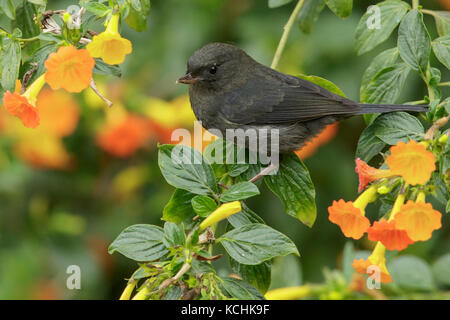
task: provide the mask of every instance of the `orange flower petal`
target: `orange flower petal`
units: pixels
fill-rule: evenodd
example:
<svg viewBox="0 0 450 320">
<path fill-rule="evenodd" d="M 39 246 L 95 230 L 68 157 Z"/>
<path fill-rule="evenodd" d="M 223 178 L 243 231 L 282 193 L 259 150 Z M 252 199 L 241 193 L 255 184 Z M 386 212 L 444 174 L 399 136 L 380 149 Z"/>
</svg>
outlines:
<svg viewBox="0 0 450 320">
<path fill-rule="evenodd" d="M 426 147 L 411 139 L 408 143 L 400 142 L 396 145 L 390 148 L 391 154 L 387 157 L 386 162 L 391 172 L 395 175 L 401 175 L 406 182 L 407 183 L 412 185 L 421 184 L 425 184 L 430 178 L 432 172 L 436 170 L 434 154 L 426 150 Z"/>
<path fill-rule="evenodd" d="M 438 211 L 433 209 L 431 204 L 427 203 L 417 203 L 410 200 L 402 206 L 399 212 L 395 216 L 396 227 L 401 230 L 405 230 L 410 238 L 414 241 L 425 241 L 431 238 L 431 235 L 434 230 L 441 228 L 441 220 L 442 214 Z"/>
<path fill-rule="evenodd" d="M 345 202 L 342 198 L 338 201 L 333 201 L 333 205 L 328 208 L 329 216 L 329 220 L 339 226 L 346 237 L 350 237 L 354 239 L 358 239 L 362 237 L 370 225 L 370 221 L 363 215 L 363 211 L 355 207 L 351 201 Z"/>
<path fill-rule="evenodd" d="M 359 183 L 358 192 L 361 192 L 370 182 L 386 177 L 392 176 L 389 170 L 383 170 L 372 167 L 358 157 L 355 161 L 356 165 L 355 168 L 355 172 L 358 173 Z"/>
<path fill-rule="evenodd" d="M 384 218 L 379 221 L 375 221 L 373 225 L 367 231 L 369 240 L 374 241 L 379 241 L 389 250 L 401 250 L 405 249 L 408 245 L 414 243 L 408 236 L 407 231 L 397 229 L 396 225 L 394 220 L 389 222 Z"/>
<path fill-rule="evenodd" d="M 387 283 L 392 282 L 392 279 L 384 264 L 382 265 L 378 265 L 373 263 L 368 259 L 369 260 L 360 259 L 358 260 L 354 259 L 354 261 L 352 265 L 356 272 L 362 274 L 367 274 L 367 270 L 371 265 L 375 265 L 379 267 L 381 279 L 380 279 L 382 283 Z M 369 276 L 369 277 L 373 277 L 375 272 L 374 270 Z"/>
<path fill-rule="evenodd" d="M 64 47 L 60 47 L 56 53 L 51 53 L 49 57 L 44 64 L 47 69 L 45 76 L 45 80 L 53 90 L 63 88 L 70 92 L 79 92 L 88 87 L 92 78 L 92 72 L 95 62 L 86 49 L 77 49 L 73 46 L 66 46 Z"/>
<path fill-rule="evenodd" d="M 64 137 L 70 135 L 75 129 L 78 123 L 79 115 L 79 109 L 78 105 L 70 93 L 68 93 L 62 90 L 53 91 L 45 87 L 40 93 L 37 100 L 37 107 L 42 117 L 41 128 L 50 134 L 59 137 Z"/>
<path fill-rule="evenodd" d="M 151 132 L 150 123 L 147 119 L 134 115 L 127 115 L 124 120 L 117 124 L 107 125 L 97 134 L 97 142 L 99 146 L 110 154 L 120 157 L 127 157 L 133 154 L 142 146 L 147 142 L 150 137 Z"/>
<path fill-rule="evenodd" d="M 38 109 L 31 104 L 29 102 L 26 97 L 24 97 L 16 93 L 10 93 L 8 90 L 4 95 L 3 101 L 6 109 L 10 114 L 19 118 L 22 122 L 24 126 L 30 128 L 34 128 L 38 126 L 40 122 L 40 119 Z"/>
</svg>

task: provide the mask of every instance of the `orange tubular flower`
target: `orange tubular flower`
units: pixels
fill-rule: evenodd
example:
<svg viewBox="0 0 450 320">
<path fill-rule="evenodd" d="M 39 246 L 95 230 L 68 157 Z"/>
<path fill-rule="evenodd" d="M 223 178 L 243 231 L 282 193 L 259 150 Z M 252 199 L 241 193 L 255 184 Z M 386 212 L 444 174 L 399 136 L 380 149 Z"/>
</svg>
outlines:
<svg viewBox="0 0 450 320">
<path fill-rule="evenodd" d="M 150 124 L 149 121 L 136 115 L 129 114 L 131 115 L 126 115 L 122 121 L 108 125 L 108 124 L 97 134 L 97 142 L 99 146 L 110 154 L 120 157 L 127 157 L 133 154 L 149 140 L 151 132 Z"/>
<path fill-rule="evenodd" d="M 44 75 L 42 75 L 32 83 L 23 95 L 21 95 L 16 92 L 12 93 L 8 90 L 4 95 L 3 101 L 7 111 L 12 115 L 18 117 L 22 122 L 25 127 L 31 128 L 35 128 L 39 125 L 40 121 L 39 112 L 35 105 L 37 96 L 45 83 Z"/>
<path fill-rule="evenodd" d="M 441 219 L 442 215 L 440 212 L 433 209 L 431 204 L 424 202 L 425 195 L 422 191 L 418 196 L 416 202 L 410 201 L 403 205 L 395 217 L 396 225 L 398 229 L 405 230 L 410 238 L 414 241 L 425 241 L 431 238 L 432 232 L 440 228 L 441 226 Z"/>
<path fill-rule="evenodd" d="M 386 248 L 379 242 L 378 242 L 373 252 L 367 260 L 361 259 L 357 260 L 355 259 L 352 265 L 356 272 L 363 274 L 369 273 L 369 277 L 377 277 L 377 271 L 370 268 L 372 266 L 377 267 L 379 272 L 378 274 L 380 278 L 379 280 L 383 283 L 388 283 L 393 281 L 386 266 L 385 252 Z"/>
<path fill-rule="evenodd" d="M 414 243 L 408 236 L 407 232 L 405 230 L 401 230 L 396 227 L 396 220 L 388 221 L 384 218 L 379 221 L 375 221 L 372 227 L 367 230 L 369 240 L 374 241 L 379 241 L 389 250 L 402 250 L 406 248 L 410 244 Z"/>
<path fill-rule="evenodd" d="M 432 152 L 426 150 L 425 146 L 411 139 L 408 143 L 400 142 L 396 145 L 390 148 L 391 154 L 387 157 L 386 162 L 392 174 L 402 176 L 406 183 L 411 185 L 424 184 L 430 179 L 432 172 L 436 170 L 435 162 L 435 158 Z"/>
<path fill-rule="evenodd" d="M 120 64 L 125 60 L 125 55 L 132 53 L 132 45 L 130 41 L 120 36 L 118 29 L 120 15 L 118 14 L 113 15 L 108 23 L 105 31 L 98 35 L 93 37 L 93 40 L 86 47 L 93 58 L 101 58 L 106 63 L 111 65 Z"/>
<path fill-rule="evenodd" d="M 345 202 L 342 198 L 338 201 L 333 201 L 333 205 L 328 208 L 329 216 L 330 221 L 338 225 L 345 236 L 355 239 L 360 239 L 370 226 L 370 221 L 365 216 L 365 208 L 368 204 L 370 202 L 374 201 L 374 197 L 376 194 L 376 187 L 371 187 L 360 195 L 355 202 Z"/>
<path fill-rule="evenodd" d="M 37 107 L 42 117 L 41 126 L 39 129 L 45 132 L 46 134 L 57 137 L 66 137 L 73 133 L 77 126 L 79 118 L 79 107 L 76 101 L 71 94 L 62 90 L 53 91 L 48 88 L 44 88 L 38 96 Z"/>
<path fill-rule="evenodd" d="M 370 166 L 365 162 L 358 157 L 355 161 L 356 165 L 355 172 L 358 173 L 359 181 L 359 185 L 358 192 L 361 192 L 371 182 L 382 178 L 389 177 L 393 175 L 389 170 L 378 169 Z"/>
<path fill-rule="evenodd" d="M 44 64 L 47 69 L 45 79 L 52 89 L 54 90 L 62 88 L 70 92 L 80 92 L 88 87 L 92 79 L 92 72 L 95 62 L 86 49 L 78 49 L 73 46 L 67 46 L 63 47 L 60 47 L 56 53 L 51 53 L 49 57 Z"/>
<path fill-rule="evenodd" d="M 374 241 L 379 241 L 389 250 L 401 250 L 405 249 L 408 245 L 414 243 L 409 237 L 406 231 L 396 228 L 396 222 L 394 219 L 399 211 L 404 202 L 405 198 L 404 194 L 400 193 L 397 197 L 392 210 L 389 220 L 384 219 L 384 218 L 379 221 L 374 222 L 373 226 L 367 230 L 369 240 Z"/>
</svg>

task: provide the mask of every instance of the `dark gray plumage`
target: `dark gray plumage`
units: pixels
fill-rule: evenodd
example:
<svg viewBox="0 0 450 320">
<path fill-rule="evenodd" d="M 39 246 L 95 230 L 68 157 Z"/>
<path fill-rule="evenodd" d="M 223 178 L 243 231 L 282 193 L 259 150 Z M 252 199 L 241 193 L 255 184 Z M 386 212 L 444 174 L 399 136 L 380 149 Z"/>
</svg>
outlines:
<svg viewBox="0 0 450 320">
<path fill-rule="evenodd" d="M 285 153 L 298 149 L 309 139 L 321 132 L 327 125 L 354 115 L 382 112 L 403 111 L 421 112 L 427 110 L 427 106 L 397 105 L 380 105 L 360 104 L 335 94 L 311 82 L 276 71 L 255 61 L 242 50 L 230 44 L 218 43 L 211 43 L 198 50 L 190 57 L 187 67 L 187 74 L 178 81 L 182 83 L 190 84 L 189 92 L 191 105 L 196 116 L 206 129 L 219 129 L 225 137 L 225 130 L 240 128 L 245 130 L 249 128 L 259 129 L 266 128 L 279 128 L 280 152 Z"/>
</svg>

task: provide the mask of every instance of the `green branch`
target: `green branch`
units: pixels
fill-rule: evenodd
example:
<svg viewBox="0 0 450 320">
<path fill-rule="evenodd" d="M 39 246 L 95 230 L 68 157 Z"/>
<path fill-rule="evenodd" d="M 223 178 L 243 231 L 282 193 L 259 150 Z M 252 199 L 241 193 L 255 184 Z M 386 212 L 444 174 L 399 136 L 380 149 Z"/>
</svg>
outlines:
<svg viewBox="0 0 450 320">
<path fill-rule="evenodd" d="M 271 65 L 271 68 L 276 69 L 278 65 L 280 59 L 283 52 L 289 35 L 293 25 L 300 11 L 303 6 L 305 0 L 299 0 L 284 28 L 284 30 L 276 51 Z"/>
</svg>

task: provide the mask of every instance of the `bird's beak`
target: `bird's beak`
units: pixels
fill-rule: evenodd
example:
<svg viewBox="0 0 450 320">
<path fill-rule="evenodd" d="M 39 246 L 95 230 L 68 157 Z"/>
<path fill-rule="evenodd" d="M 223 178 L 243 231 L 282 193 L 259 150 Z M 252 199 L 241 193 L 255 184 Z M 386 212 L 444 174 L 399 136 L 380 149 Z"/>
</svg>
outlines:
<svg viewBox="0 0 450 320">
<path fill-rule="evenodd" d="M 187 73 L 186 75 L 182 77 L 177 80 L 177 83 L 189 84 L 193 84 L 197 82 L 200 79 L 196 77 L 193 77 L 191 73 Z"/>
</svg>

